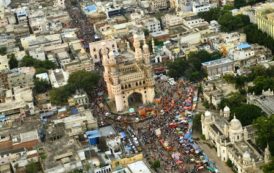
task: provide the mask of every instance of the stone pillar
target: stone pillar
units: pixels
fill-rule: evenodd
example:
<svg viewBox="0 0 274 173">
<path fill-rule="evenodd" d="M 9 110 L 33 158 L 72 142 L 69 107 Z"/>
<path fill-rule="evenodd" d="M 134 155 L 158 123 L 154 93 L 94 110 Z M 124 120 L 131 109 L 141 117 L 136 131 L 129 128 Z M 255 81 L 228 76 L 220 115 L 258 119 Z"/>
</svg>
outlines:
<svg viewBox="0 0 274 173">
<path fill-rule="evenodd" d="M 116 108 L 117 112 L 125 110 L 124 109 L 124 105 L 123 98 L 121 94 L 117 94 L 119 95 L 115 95 L 115 100 Z"/>
<path fill-rule="evenodd" d="M 147 97 L 145 98 L 147 98 L 147 102 L 152 103 L 154 100 L 155 95 L 154 88 L 152 87 L 150 87 L 146 89 L 146 93 Z"/>
</svg>

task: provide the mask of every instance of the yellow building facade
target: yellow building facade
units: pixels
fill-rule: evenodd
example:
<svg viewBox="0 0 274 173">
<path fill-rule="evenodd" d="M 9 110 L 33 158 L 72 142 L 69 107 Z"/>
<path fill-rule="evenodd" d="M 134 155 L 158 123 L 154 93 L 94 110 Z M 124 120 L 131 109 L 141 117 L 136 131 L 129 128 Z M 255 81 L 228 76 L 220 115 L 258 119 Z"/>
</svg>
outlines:
<svg viewBox="0 0 274 173">
<path fill-rule="evenodd" d="M 263 7 L 257 10 L 255 15 L 256 17 L 256 21 L 259 29 L 264 32 L 266 33 L 273 38 L 274 38 L 274 7 L 270 6 L 266 7 Z"/>
</svg>

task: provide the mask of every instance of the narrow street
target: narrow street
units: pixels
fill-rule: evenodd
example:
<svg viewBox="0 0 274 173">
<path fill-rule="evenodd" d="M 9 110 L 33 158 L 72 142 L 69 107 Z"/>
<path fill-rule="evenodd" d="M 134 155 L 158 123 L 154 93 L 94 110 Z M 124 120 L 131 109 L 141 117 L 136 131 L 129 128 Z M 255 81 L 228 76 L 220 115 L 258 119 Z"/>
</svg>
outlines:
<svg viewBox="0 0 274 173">
<path fill-rule="evenodd" d="M 213 148 L 211 148 L 206 144 L 202 141 L 197 141 L 197 143 L 205 153 L 211 160 L 215 162 L 216 165 L 221 173 L 233 173 L 233 172 L 230 167 L 227 166 L 225 162 L 221 161 L 221 160 L 218 156 L 217 158 L 217 153 L 215 149 Z"/>
<path fill-rule="evenodd" d="M 78 0 L 75 7 L 74 5 L 73 7 L 71 0 L 66 0 L 66 7 L 69 14 L 72 20 L 71 21 L 70 27 L 73 28 L 79 28 L 79 31 L 77 32 L 78 38 L 82 39 L 85 48 L 88 48 L 89 43 L 93 41 L 94 39 L 94 33 L 93 24 L 90 23 L 87 17 L 82 11 Z"/>
</svg>

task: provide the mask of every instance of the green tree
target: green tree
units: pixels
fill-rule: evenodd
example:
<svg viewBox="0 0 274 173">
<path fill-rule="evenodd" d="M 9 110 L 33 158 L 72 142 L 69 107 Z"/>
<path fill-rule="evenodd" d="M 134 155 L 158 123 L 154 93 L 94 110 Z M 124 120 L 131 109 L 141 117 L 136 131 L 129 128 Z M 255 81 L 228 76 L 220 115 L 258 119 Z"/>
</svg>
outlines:
<svg viewBox="0 0 274 173">
<path fill-rule="evenodd" d="M 223 107 L 227 106 L 231 108 L 239 106 L 239 104 L 244 103 L 246 99 L 245 96 L 242 95 L 238 92 L 234 92 L 236 93 L 230 93 L 227 97 L 222 99 L 220 103 L 219 108 L 225 108 Z"/>
<path fill-rule="evenodd" d="M 271 154 L 273 155 L 274 153 L 274 115 L 273 115 L 269 117 L 265 116 L 259 117 L 253 124 L 256 129 L 256 142 L 260 148 L 264 149 L 267 145 L 268 143 L 269 145 Z"/>
<path fill-rule="evenodd" d="M 16 59 L 14 54 L 10 54 L 12 55 L 8 55 L 9 61 L 9 65 L 10 69 L 13 69 L 18 67 L 18 60 Z"/>
<path fill-rule="evenodd" d="M 228 167 L 232 168 L 233 166 L 233 164 L 231 160 L 229 158 L 226 163 Z"/>
<path fill-rule="evenodd" d="M 35 63 L 35 59 L 30 56 L 26 55 L 28 56 L 24 56 L 20 63 L 20 66 L 23 67 L 33 67 Z"/>
<path fill-rule="evenodd" d="M 34 91 L 37 93 L 44 93 L 48 91 L 50 88 L 51 90 L 51 85 L 48 81 L 39 79 L 37 78 L 35 78 L 34 81 Z"/>
<path fill-rule="evenodd" d="M 47 70 L 56 68 L 56 65 L 52 62 L 48 60 L 43 61 L 35 59 L 31 56 L 27 56 L 29 55 L 25 56 L 24 56 L 20 63 L 20 66 L 23 67 L 35 67 L 36 69 L 41 68 L 47 69 Z"/>
<path fill-rule="evenodd" d="M 201 134 L 202 130 L 201 123 L 201 114 L 196 114 L 193 119 L 193 130 Z"/>
<path fill-rule="evenodd" d="M 76 89 L 74 89 L 69 85 L 65 85 L 65 86 L 57 88 L 52 88 L 54 89 L 50 90 L 49 94 L 51 103 L 55 105 L 62 105 L 67 104 L 68 99 L 73 93 L 74 95 L 75 90 Z"/>
<path fill-rule="evenodd" d="M 38 168 L 37 163 L 32 160 L 27 164 L 26 169 L 26 173 L 37 173 L 39 170 L 39 166 Z"/>
<path fill-rule="evenodd" d="M 158 168 L 160 168 L 161 165 L 159 160 L 155 160 L 152 164 L 152 167 L 156 172 Z"/>
<path fill-rule="evenodd" d="M 169 62 L 167 65 L 168 71 L 168 75 L 176 79 L 177 79 L 183 76 L 187 78 L 188 80 L 196 82 L 201 80 L 202 79 L 207 75 L 203 68 L 202 67 L 202 63 L 205 62 L 213 60 L 218 59 L 222 56 L 219 52 L 208 53 L 208 52 L 204 50 L 202 50 L 195 52 L 191 52 L 188 56 L 187 60 L 186 60 L 182 58 L 178 58 L 173 62 Z"/>
<path fill-rule="evenodd" d="M 6 55 L 7 53 L 7 48 L 5 47 L 0 47 L 0 55 Z"/>
<path fill-rule="evenodd" d="M 177 79 L 183 76 L 185 71 L 188 67 L 188 62 L 182 58 L 178 58 L 173 62 L 169 62 L 167 65 L 168 70 L 168 74 L 169 76 L 174 78 Z"/>
<path fill-rule="evenodd" d="M 253 121 L 260 117 L 265 116 L 265 114 L 258 106 L 249 104 L 239 104 L 239 106 L 235 107 L 231 107 L 231 115 L 230 119 L 232 119 L 234 114 L 236 115 L 237 119 L 239 119 L 243 126 L 249 125 L 253 123 Z"/>
<path fill-rule="evenodd" d="M 82 71 L 79 71 L 72 73 L 69 77 L 68 81 L 68 85 L 75 90 L 78 89 L 82 89 L 89 94 L 93 94 L 92 93 L 95 87 L 97 87 L 100 77 L 98 73 L 92 72 Z"/>
<path fill-rule="evenodd" d="M 59 88 L 55 88 L 50 91 L 50 99 L 52 103 L 58 105 L 62 105 L 67 103 L 68 98 L 76 92 L 76 90 L 80 90 L 83 89 L 86 93 L 90 95 L 90 96 L 94 94 L 94 89 L 98 86 L 99 78 L 100 80 L 100 75 L 94 72 L 80 71 L 78 71 L 71 74 L 68 80 L 68 84 L 64 86 Z"/>
<path fill-rule="evenodd" d="M 263 172 L 266 173 L 273 173 L 274 171 L 274 162 L 272 157 L 272 161 L 270 163 L 263 166 Z"/>
</svg>

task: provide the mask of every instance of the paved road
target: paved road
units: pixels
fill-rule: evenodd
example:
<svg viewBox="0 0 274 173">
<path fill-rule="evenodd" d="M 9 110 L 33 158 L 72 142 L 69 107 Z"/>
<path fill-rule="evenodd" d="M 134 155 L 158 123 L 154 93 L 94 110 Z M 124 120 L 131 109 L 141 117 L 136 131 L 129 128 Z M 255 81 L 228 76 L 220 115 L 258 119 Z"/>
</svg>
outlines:
<svg viewBox="0 0 274 173">
<path fill-rule="evenodd" d="M 217 158 L 217 153 L 215 149 L 213 148 L 211 148 L 206 144 L 201 141 L 200 141 L 198 142 L 197 142 L 200 147 L 210 159 L 211 160 L 215 162 L 218 169 L 219 169 L 220 173 L 233 173 L 233 171 L 227 166 L 225 162 L 221 161 L 221 160 L 218 156 Z"/>
</svg>

